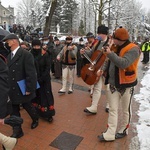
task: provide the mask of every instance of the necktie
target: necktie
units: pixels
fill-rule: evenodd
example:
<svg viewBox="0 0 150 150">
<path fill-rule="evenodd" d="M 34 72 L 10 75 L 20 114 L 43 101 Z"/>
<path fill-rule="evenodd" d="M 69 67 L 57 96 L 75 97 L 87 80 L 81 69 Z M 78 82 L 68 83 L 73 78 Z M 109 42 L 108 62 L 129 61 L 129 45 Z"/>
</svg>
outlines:
<svg viewBox="0 0 150 150">
<path fill-rule="evenodd" d="M 13 59 L 14 55 L 15 54 L 11 53 L 11 59 Z"/>
</svg>

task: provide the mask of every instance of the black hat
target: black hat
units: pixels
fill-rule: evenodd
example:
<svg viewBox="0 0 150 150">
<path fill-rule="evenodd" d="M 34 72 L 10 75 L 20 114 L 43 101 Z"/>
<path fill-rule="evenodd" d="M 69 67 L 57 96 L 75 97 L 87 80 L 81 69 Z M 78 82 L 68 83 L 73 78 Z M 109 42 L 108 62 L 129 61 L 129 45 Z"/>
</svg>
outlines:
<svg viewBox="0 0 150 150">
<path fill-rule="evenodd" d="M 54 41 L 59 41 L 58 37 L 54 37 Z"/>
<path fill-rule="evenodd" d="M 82 37 L 78 40 L 80 41 L 84 41 Z"/>
<path fill-rule="evenodd" d="M 93 33 L 89 32 L 88 32 L 86 36 L 86 38 L 94 38 L 95 37 Z"/>
<path fill-rule="evenodd" d="M 32 42 L 32 46 L 38 45 L 41 46 L 41 41 L 38 39 L 34 39 Z"/>
<path fill-rule="evenodd" d="M 72 40 L 74 39 L 70 36 L 66 37 L 66 40 Z"/>
<path fill-rule="evenodd" d="M 10 34 L 6 36 L 1 40 L 4 41 L 12 39 L 16 39 L 19 40 L 18 36 L 14 34 Z"/>
<path fill-rule="evenodd" d="M 100 25 L 97 29 L 97 34 L 103 34 L 108 35 L 109 32 L 109 28 L 104 25 Z"/>
</svg>

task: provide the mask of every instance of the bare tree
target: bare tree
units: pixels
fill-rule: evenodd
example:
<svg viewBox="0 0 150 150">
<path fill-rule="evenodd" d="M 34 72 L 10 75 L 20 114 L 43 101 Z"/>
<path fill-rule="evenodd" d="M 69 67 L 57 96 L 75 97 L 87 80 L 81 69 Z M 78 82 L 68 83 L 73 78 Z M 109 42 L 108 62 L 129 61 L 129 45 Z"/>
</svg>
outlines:
<svg viewBox="0 0 150 150">
<path fill-rule="evenodd" d="M 41 8 L 41 4 L 39 0 L 21 0 L 18 4 L 17 11 L 18 13 L 16 14 L 18 14 L 16 22 L 19 23 L 23 24 L 24 26 L 31 25 L 35 26 L 37 25 L 38 27 L 38 23 L 39 21 L 38 16 L 40 16 L 42 11 L 40 10 Z"/>
</svg>

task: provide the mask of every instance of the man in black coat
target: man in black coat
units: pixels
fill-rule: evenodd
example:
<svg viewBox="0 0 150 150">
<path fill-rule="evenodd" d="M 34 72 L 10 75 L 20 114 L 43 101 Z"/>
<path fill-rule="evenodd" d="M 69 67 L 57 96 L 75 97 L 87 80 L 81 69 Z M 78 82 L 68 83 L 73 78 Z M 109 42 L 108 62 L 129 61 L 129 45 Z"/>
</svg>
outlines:
<svg viewBox="0 0 150 150">
<path fill-rule="evenodd" d="M 4 124 L 4 119 L 7 115 L 7 106 L 8 94 L 9 90 L 8 77 L 8 69 L 6 64 L 2 55 L 0 55 L 0 124 Z M 15 138 L 8 137 L 4 135 L 0 132 L 0 142 L 6 150 L 7 149 L 13 149 L 17 142 L 17 139 Z"/>
<path fill-rule="evenodd" d="M 38 125 L 38 116 L 35 109 L 34 108 L 31 103 L 31 98 L 32 100 L 35 96 L 35 93 L 37 80 L 36 69 L 35 71 L 34 61 L 33 57 L 31 53 L 21 48 L 19 44 L 19 40 L 17 36 L 14 34 L 9 34 L 2 40 L 5 42 L 5 46 L 9 49 L 11 50 L 11 52 L 8 56 L 7 58 L 9 70 L 9 81 L 10 87 L 9 96 L 12 102 L 13 111 L 11 115 L 20 116 L 20 105 L 21 103 L 23 107 L 28 113 L 32 119 L 33 121 L 31 125 L 31 129 L 33 129 L 37 127 Z M 21 126 L 22 125 L 18 126 L 19 125 L 13 127 L 13 133 L 11 137 L 15 137 L 18 138 L 22 137 L 24 133 L 23 132 Z M 17 82 L 21 80 L 25 80 L 25 95 L 23 95 L 19 87 Z"/>
</svg>

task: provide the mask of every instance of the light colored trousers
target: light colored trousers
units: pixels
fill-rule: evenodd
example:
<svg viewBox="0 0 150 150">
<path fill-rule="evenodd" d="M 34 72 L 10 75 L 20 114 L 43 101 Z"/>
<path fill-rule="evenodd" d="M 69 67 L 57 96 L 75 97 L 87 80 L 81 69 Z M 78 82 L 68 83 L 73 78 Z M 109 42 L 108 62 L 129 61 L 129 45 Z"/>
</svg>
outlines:
<svg viewBox="0 0 150 150">
<path fill-rule="evenodd" d="M 90 107 L 86 107 L 86 110 L 87 108 L 90 112 L 97 113 L 97 109 L 99 100 L 101 96 L 102 82 L 102 75 L 99 80 L 95 85 L 94 83 L 93 90 L 92 101 L 92 105 Z"/>
<path fill-rule="evenodd" d="M 4 146 L 6 150 L 12 150 L 16 144 L 17 140 L 16 138 L 8 137 L 1 133 L 0 134 L 0 143 Z"/>
<path fill-rule="evenodd" d="M 61 91 L 66 91 L 67 87 L 67 82 L 69 76 L 69 91 L 73 91 L 74 76 L 75 66 L 72 66 L 70 69 L 70 66 L 66 66 L 66 67 L 62 69 L 62 87 Z"/>
<path fill-rule="evenodd" d="M 87 108 L 90 112 L 97 113 L 98 104 L 101 96 L 102 85 L 104 81 L 104 79 L 102 75 L 99 80 L 96 84 L 92 85 L 93 87 L 92 102 L 91 106 L 90 107 L 86 107 L 86 110 Z M 104 85 L 104 87 L 106 98 L 106 108 L 109 108 L 108 97 L 108 93 L 107 95 L 109 88 L 108 90 L 108 85 Z"/>
<path fill-rule="evenodd" d="M 118 120 L 118 109 L 121 103 L 121 109 L 122 107 L 121 113 L 123 113 L 122 120 L 121 128 L 118 132 L 118 133 L 122 133 L 126 132 L 126 134 L 128 134 L 129 122 L 130 124 L 131 116 L 132 116 L 131 111 L 131 101 L 133 93 L 133 87 L 131 88 L 126 88 L 126 90 L 124 94 L 122 95 L 117 91 L 116 91 L 113 93 L 112 94 L 110 90 L 108 91 L 109 107 L 109 111 L 108 124 L 108 128 L 106 132 L 104 133 L 103 134 L 105 140 L 114 140 L 117 128 Z"/>
</svg>

